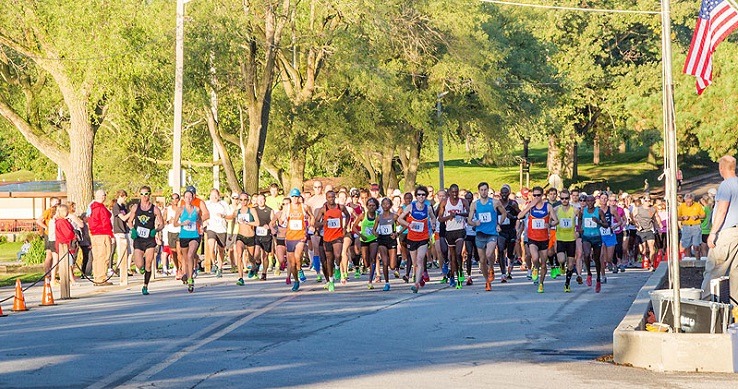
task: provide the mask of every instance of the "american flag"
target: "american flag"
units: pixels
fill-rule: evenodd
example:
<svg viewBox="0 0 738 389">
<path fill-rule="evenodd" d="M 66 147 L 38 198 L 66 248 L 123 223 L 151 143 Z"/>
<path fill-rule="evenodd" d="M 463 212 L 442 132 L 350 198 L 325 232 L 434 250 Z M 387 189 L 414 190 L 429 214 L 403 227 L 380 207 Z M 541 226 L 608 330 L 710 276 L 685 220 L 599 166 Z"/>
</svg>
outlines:
<svg viewBox="0 0 738 389">
<path fill-rule="evenodd" d="M 701 95 L 705 88 L 712 83 L 712 55 L 719 43 L 738 27 L 738 12 L 733 8 L 728 0 L 702 0 L 696 26 L 683 71 L 683 73 L 695 76 L 697 93 Z"/>
</svg>

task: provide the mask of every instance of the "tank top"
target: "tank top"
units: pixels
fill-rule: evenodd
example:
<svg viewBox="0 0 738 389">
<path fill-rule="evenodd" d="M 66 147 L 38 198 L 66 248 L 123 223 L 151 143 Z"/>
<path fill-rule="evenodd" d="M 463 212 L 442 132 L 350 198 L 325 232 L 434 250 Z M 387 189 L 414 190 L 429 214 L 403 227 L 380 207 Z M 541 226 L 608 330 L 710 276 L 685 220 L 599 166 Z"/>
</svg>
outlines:
<svg viewBox="0 0 738 389">
<path fill-rule="evenodd" d="M 466 211 L 464 207 L 463 201 L 459 198 L 456 205 L 452 204 L 450 198 L 446 203 L 443 217 L 446 217 L 456 213 L 463 213 Z M 465 229 L 465 218 L 461 216 L 455 216 L 455 217 L 446 221 L 445 231 L 456 231 L 460 230 Z"/>
<path fill-rule="evenodd" d="M 260 209 L 259 207 L 253 208 L 255 210 L 258 217 L 260 226 L 255 228 L 255 235 L 261 237 L 265 237 L 270 235 L 270 229 L 262 226 L 271 224 L 272 209 L 266 206 L 265 205 L 264 209 Z"/>
<path fill-rule="evenodd" d="M 528 230 L 528 239 L 536 241 L 549 241 L 549 229 L 545 225 L 550 223 L 549 204 L 544 202 L 544 205 L 541 209 L 534 207 L 529 211 Z"/>
<path fill-rule="evenodd" d="M 301 240 L 305 239 L 306 216 L 301 205 L 296 206 L 298 207 L 293 207 L 293 204 L 290 204 L 288 210 L 287 230 L 286 235 L 286 240 Z"/>
<path fill-rule="evenodd" d="M 604 212 L 605 214 L 605 223 L 609 226 L 607 227 L 600 227 L 600 235 L 603 236 L 608 236 L 613 235 L 613 232 L 611 226 L 613 225 L 614 217 L 609 206 L 608 206 Z"/>
<path fill-rule="evenodd" d="M 360 224 L 361 232 L 360 240 L 363 242 L 368 243 L 376 241 L 377 237 L 374 234 L 374 226 L 380 214 L 375 214 L 375 219 L 370 219 L 368 212 L 362 220 Z"/>
<path fill-rule="evenodd" d="M 488 235 L 498 235 L 497 229 L 498 215 L 494 206 L 494 201 L 492 198 L 488 198 L 486 204 L 482 203 L 481 199 L 477 199 L 475 213 L 474 217 L 480 222 L 480 225 L 476 227 L 476 232 Z"/>
<path fill-rule="evenodd" d="M 166 209 L 167 216 L 166 225 L 166 231 L 172 233 L 179 233 L 181 228 L 182 227 L 175 227 L 173 224 L 176 214 L 172 206 L 168 206 Z"/>
<path fill-rule="evenodd" d="M 393 233 L 395 228 L 394 223 L 395 225 L 394 218 L 395 214 L 390 211 L 388 213 L 380 215 L 378 219 L 377 235 L 382 236 L 389 236 Z"/>
<path fill-rule="evenodd" d="M 625 214 L 624 209 L 618 206 L 616 209 L 617 209 L 617 213 L 621 220 L 625 220 Z M 613 233 L 618 234 L 622 233 L 624 228 L 619 225 L 617 225 L 617 226 L 613 228 Z"/>
<path fill-rule="evenodd" d="M 588 211 L 588 207 L 582 207 L 583 231 L 583 236 L 588 237 L 593 237 L 600 236 L 600 226 L 592 219 L 597 218 L 599 208 L 595 207 L 593 211 Z"/>
<path fill-rule="evenodd" d="M 188 225 L 182 225 L 179 235 L 180 238 L 189 239 L 198 238 L 199 236 L 198 228 L 197 223 L 197 213 L 198 208 L 193 206 L 192 214 L 188 212 L 186 206 L 183 206 L 182 212 L 180 216 L 179 223 L 181 224 L 188 220 L 192 222 Z"/>
<path fill-rule="evenodd" d="M 413 201 L 410 205 L 411 211 L 408 216 L 409 221 L 408 235 L 407 239 L 411 241 L 421 242 L 429 239 L 429 206 L 425 204 L 422 210 L 417 210 L 417 202 Z"/>
<path fill-rule="evenodd" d="M 514 200 L 508 200 L 507 204 L 504 206 L 507 213 L 507 215 L 503 220 L 501 214 L 498 218 L 498 221 L 502 229 L 507 231 L 514 230 L 516 224 L 512 222 L 517 219 L 517 213 L 515 210 L 514 205 L 518 203 Z"/>
<path fill-rule="evenodd" d="M 156 234 L 155 227 L 155 220 L 154 205 L 151 203 L 148 210 L 143 210 L 140 203 L 136 210 L 134 220 L 134 228 L 136 231 L 137 239 L 154 239 Z"/>
<path fill-rule="evenodd" d="M 574 214 L 575 208 L 570 205 L 568 211 L 564 211 L 563 207 L 559 208 L 557 216 L 559 221 L 556 227 L 556 240 L 564 242 L 571 242 L 575 241 L 575 229 Z"/>
<path fill-rule="evenodd" d="M 351 203 L 347 204 L 349 205 L 345 205 L 350 208 L 353 212 L 351 212 L 351 217 L 349 220 L 349 225 L 353 225 L 357 218 L 357 217 L 363 213 L 363 209 L 361 205 L 362 204 L 358 204 L 354 205 Z M 359 228 L 358 226 L 354 228 L 353 233 L 357 233 L 359 232 Z"/>
<path fill-rule="evenodd" d="M 328 204 L 325 204 L 325 211 L 323 217 L 324 241 L 331 242 L 342 238 L 344 234 L 343 235 L 342 219 L 343 213 L 341 210 L 340 205 L 335 205 L 335 208 L 331 209 L 329 208 Z"/>
</svg>

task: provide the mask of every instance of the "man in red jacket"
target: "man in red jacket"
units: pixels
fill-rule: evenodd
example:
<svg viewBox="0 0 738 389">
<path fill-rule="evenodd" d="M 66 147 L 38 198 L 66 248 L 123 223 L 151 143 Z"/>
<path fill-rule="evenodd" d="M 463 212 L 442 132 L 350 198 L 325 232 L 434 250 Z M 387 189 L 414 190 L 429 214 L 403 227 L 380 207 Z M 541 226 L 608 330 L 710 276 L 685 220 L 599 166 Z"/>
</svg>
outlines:
<svg viewBox="0 0 738 389">
<path fill-rule="evenodd" d="M 93 270 L 93 275 L 96 286 L 109 285 L 113 284 L 107 281 L 107 263 L 110 256 L 112 247 L 111 240 L 113 236 L 111 217 L 111 212 L 105 207 L 104 202 L 106 198 L 106 192 L 102 189 L 95 191 L 95 199 L 90 205 L 88 211 L 88 222 L 92 248 Z"/>
</svg>

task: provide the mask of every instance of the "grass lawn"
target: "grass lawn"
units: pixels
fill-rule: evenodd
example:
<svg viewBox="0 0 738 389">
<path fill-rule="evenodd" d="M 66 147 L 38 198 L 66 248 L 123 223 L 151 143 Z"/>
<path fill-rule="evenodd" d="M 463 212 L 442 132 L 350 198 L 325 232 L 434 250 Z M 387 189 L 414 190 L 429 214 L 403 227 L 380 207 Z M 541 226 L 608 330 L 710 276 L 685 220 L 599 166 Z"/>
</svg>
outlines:
<svg viewBox="0 0 738 389">
<path fill-rule="evenodd" d="M 0 174 L 0 181 L 32 181 L 35 177 L 35 173 L 25 170 L 18 171 L 4 174 Z"/>
<path fill-rule="evenodd" d="M 0 262 L 15 262 L 17 258 L 15 253 L 19 252 L 23 242 L 7 242 L 3 243 L 0 243 Z"/>
<path fill-rule="evenodd" d="M 34 282 L 40 278 L 45 274 L 41 272 L 35 272 L 37 273 L 20 274 L 20 275 L 16 274 L 12 275 L 0 275 L 0 287 L 5 286 L 10 286 L 15 285 L 16 279 L 20 279 L 22 283 L 27 283 Z"/>
</svg>

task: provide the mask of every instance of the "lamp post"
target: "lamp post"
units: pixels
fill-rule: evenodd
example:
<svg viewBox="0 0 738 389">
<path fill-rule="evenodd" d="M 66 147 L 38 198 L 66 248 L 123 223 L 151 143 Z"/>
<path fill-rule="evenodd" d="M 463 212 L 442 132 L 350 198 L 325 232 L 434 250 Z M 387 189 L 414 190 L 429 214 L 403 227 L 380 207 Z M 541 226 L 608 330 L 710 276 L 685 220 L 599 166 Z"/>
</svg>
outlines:
<svg viewBox="0 0 738 389">
<path fill-rule="evenodd" d="M 445 188 L 444 183 L 444 167 L 443 144 L 443 133 L 441 127 L 441 119 L 442 111 L 441 98 L 450 92 L 445 91 L 437 94 L 436 108 L 437 120 L 437 124 L 439 132 L 438 139 L 438 147 L 439 181 L 439 190 L 443 190 Z"/>
<path fill-rule="evenodd" d="M 174 116 L 172 154 L 172 172 L 171 183 L 172 193 L 179 193 L 182 186 L 181 172 L 182 122 L 183 88 L 183 81 L 184 65 L 183 61 L 184 41 L 184 15 L 185 9 L 184 5 L 191 0 L 177 0 L 176 7 L 176 22 L 175 65 Z"/>
</svg>

